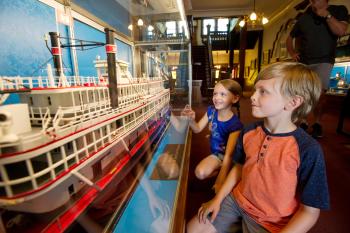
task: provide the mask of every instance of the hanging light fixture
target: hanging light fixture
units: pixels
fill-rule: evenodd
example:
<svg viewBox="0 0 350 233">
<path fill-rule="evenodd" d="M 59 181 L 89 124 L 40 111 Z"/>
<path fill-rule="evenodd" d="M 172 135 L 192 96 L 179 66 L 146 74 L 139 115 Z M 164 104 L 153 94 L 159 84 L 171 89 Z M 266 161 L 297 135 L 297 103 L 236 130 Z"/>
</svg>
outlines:
<svg viewBox="0 0 350 233">
<path fill-rule="evenodd" d="M 253 11 L 249 16 L 250 17 L 244 16 L 242 19 L 239 23 L 240 28 L 241 27 L 244 27 L 246 23 L 251 26 L 253 27 L 267 24 L 268 23 L 268 19 L 265 17 L 263 13 L 256 13 L 255 4 L 255 0 L 254 0 L 254 4 Z"/>
<path fill-rule="evenodd" d="M 139 26 L 143 26 L 144 24 L 143 20 L 140 18 L 139 18 L 137 22 L 138 27 Z"/>
</svg>

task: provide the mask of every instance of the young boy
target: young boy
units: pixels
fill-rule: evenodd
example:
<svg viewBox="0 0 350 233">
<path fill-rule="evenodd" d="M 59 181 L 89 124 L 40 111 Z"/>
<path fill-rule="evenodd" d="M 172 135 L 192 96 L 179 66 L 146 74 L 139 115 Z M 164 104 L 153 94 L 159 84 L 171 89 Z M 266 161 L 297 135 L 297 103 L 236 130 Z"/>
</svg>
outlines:
<svg viewBox="0 0 350 233">
<path fill-rule="evenodd" d="M 316 223 L 321 209 L 329 209 L 329 198 L 322 147 L 315 140 L 294 124 L 297 120 L 307 115 L 317 102 L 321 91 L 321 84 L 315 73 L 304 65 L 299 63 L 275 63 L 262 70 L 257 79 L 255 86 L 255 91 L 251 98 L 253 116 L 264 120 L 244 128 L 238 139 L 233 158 L 235 164 L 218 193 L 212 200 L 202 205 L 197 215 L 187 224 L 187 233 L 202 232 L 227 232 L 235 224 L 242 221 L 243 232 L 289 232 L 293 233 L 306 232 Z"/>
</svg>

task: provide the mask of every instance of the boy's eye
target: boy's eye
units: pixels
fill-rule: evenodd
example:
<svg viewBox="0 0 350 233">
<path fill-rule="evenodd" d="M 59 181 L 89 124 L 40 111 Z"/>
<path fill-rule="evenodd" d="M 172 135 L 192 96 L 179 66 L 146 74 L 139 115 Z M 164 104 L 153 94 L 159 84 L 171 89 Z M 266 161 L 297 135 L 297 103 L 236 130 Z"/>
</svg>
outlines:
<svg viewBox="0 0 350 233">
<path fill-rule="evenodd" d="M 260 94 L 266 94 L 267 93 L 266 90 L 262 89 L 259 90 Z"/>
</svg>

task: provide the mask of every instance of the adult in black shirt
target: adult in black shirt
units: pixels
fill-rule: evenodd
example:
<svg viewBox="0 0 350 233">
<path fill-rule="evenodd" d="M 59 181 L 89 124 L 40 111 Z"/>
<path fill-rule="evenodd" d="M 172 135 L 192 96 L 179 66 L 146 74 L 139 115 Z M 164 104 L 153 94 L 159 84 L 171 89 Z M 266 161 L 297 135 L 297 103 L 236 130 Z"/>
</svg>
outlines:
<svg viewBox="0 0 350 233">
<path fill-rule="evenodd" d="M 348 24 L 348 12 L 345 6 L 341 5 L 328 5 L 328 0 L 310 0 L 311 5 L 298 19 L 286 41 L 287 50 L 293 59 L 307 65 L 317 73 L 322 83 L 322 88 L 326 91 L 329 86 L 329 78 L 335 59 L 335 50 L 338 37 L 344 35 L 346 32 Z M 322 137 L 322 126 L 320 125 L 320 121 L 322 113 L 322 106 L 324 103 L 324 98 L 322 94 L 318 105 L 314 111 L 314 116 L 316 123 L 312 125 L 313 130 L 312 135 L 316 138 Z M 300 47 L 297 52 L 293 45 L 293 38 L 297 37 L 300 41 Z M 305 121 L 302 125 L 307 128 Z"/>
</svg>

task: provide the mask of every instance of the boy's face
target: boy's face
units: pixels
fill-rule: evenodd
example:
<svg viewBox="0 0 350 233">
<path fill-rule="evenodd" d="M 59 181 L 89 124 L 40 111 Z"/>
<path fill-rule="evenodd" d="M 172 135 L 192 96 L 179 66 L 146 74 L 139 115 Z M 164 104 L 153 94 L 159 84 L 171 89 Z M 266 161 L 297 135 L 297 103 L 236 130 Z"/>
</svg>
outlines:
<svg viewBox="0 0 350 233">
<path fill-rule="evenodd" d="M 234 95 L 222 85 L 221 84 L 217 84 L 214 89 L 213 96 L 213 100 L 212 98 L 215 107 L 217 110 L 229 108 L 231 107 L 233 103 L 237 102 L 239 99 L 239 97 Z"/>
<path fill-rule="evenodd" d="M 281 95 L 280 89 L 281 85 L 281 79 L 277 78 L 274 78 L 266 80 L 260 80 L 256 83 L 255 88 L 255 93 L 251 96 L 252 112 L 253 117 L 262 118 L 278 119 L 285 114 L 285 107 L 288 102 L 287 98 Z"/>
</svg>

